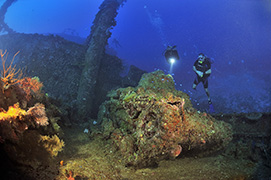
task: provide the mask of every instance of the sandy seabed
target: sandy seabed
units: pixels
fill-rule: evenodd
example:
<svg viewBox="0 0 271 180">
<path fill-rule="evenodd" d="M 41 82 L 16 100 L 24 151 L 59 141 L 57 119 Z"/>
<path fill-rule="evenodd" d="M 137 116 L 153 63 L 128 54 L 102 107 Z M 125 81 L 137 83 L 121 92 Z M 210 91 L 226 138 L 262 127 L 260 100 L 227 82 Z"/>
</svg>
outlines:
<svg viewBox="0 0 271 180">
<path fill-rule="evenodd" d="M 109 180 L 210 180 L 216 180 L 233 179 L 238 180 L 251 179 L 257 168 L 257 164 L 247 159 L 236 159 L 233 157 L 226 156 L 222 153 L 212 156 L 200 158 L 192 157 L 179 157 L 174 160 L 164 160 L 160 162 L 157 167 L 139 169 L 135 169 L 130 167 L 125 167 L 121 162 L 120 154 L 107 144 L 100 138 L 90 140 L 88 136 L 84 131 L 84 129 L 79 127 L 73 128 L 65 129 L 65 136 L 64 140 L 66 144 L 65 149 L 58 157 L 58 162 L 63 161 L 63 165 L 59 164 L 59 169 L 58 174 L 54 179 L 63 180 L 67 180 L 67 173 L 72 172 L 74 179 Z"/>
</svg>

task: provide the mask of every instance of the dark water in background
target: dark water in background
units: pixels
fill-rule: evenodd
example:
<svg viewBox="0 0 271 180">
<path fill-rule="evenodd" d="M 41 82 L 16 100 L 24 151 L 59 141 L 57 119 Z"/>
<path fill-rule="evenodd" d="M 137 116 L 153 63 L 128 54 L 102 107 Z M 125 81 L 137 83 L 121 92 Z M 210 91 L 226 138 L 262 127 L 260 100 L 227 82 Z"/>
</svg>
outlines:
<svg viewBox="0 0 271 180">
<path fill-rule="evenodd" d="M 158 0 L 128 0 L 120 10 L 117 19 L 117 25 L 112 31 L 112 36 L 109 40 L 109 46 L 128 65 L 132 64 L 150 72 L 156 69 L 161 69 L 168 73 L 169 66 L 162 55 L 166 45 L 176 45 L 182 59 L 172 67 L 177 88 L 188 93 L 195 106 L 202 110 L 206 109 L 207 101 L 202 85 L 199 85 L 195 93 L 191 87 L 195 76 L 192 67 L 198 53 L 202 52 L 214 60 L 212 67 L 212 74 L 209 80 L 209 89 L 217 112 L 252 112 L 271 111 L 271 70 L 271 4 L 270 0 Z M 17 32 L 34 33 L 67 33 L 85 38 L 89 35 L 89 29 L 102 0 L 89 1 L 85 0 L 80 2 L 75 0 L 67 1 L 60 0 L 56 1 L 29 0 L 25 1 L 19 0 L 10 7 L 6 17 L 6 23 Z M 0 0 L 0 5 L 5 1 Z"/>
<path fill-rule="evenodd" d="M 120 57 L 124 57 L 129 63 L 134 63 L 149 71 L 156 68 L 168 71 L 169 66 L 160 54 L 164 49 L 164 45 L 170 44 L 178 46 L 179 53 L 181 57 L 181 61 L 174 66 L 173 71 L 177 87 L 186 92 L 191 96 L 195 106 L 202 110 L 205 107 L 207 98 L 201 85 L 198 87 L 198 91 L 194 92 L 191 87 L 195 76 L 192 67 L 198 53 L 202 52 L 214 60 L 212 67 L 213 72 L 209 81 L 209 88 L 214 104 L 218 109 L 218 111 L 231 112 L 270 111 L 270 98 L 271 84 L 270 79 L 271 75 L 270 70 L 271 48 L 271 2 L 263 1 L 244 0 L 230 1 L 216 1 L 212 0 L 202 1 L 195 0 L 189 1 L 173 1 L 160 1 L 156 3 L 149 1 L 128 2 L 124 8 L 120 10 L 119 23 L 113 32 L 113 37 L 117 38 L 125 51 L 119 50 Z M 128 11 L 130 7 L 136 9 Z M 121 16 L 122 12 L 126 16 Z M 128 35 L 124 37 L 123 33 Z M 132 16 L 132 20 L 128 18 Z"/>
</svg>

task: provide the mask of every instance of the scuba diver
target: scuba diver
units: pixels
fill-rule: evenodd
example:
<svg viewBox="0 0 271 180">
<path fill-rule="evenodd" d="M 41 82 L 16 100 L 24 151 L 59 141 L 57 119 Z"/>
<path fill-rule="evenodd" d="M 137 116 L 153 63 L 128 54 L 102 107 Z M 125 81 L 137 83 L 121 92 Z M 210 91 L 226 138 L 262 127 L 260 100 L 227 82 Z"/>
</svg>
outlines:
<svg viewBox="0 0 271 180">
<path fill-rule="evenodd" d="M 198 57 L 193 66 L 193 69 L 197 76 L 194 81 L 193 85 L 193 89 L 196 90 L 197 85 L 201 82 L 203 83 L 204 89 L 208 98 L 209 110 L 211 114 L 212 112 L 213 114 L 214 110 L 210 96 L 208 88 L 208 78 L 211 74 L 211 63 L 210 59 L 206 57 L 203 53 L 200 53 L 198 56 Z"/>
<path fill-rule="evenodd" d="M 168 45 L 166 50 L 165 50 L 163 54 L 165 57 L 168 63 L 173 64 L 175 61 L 180 59 L 179 55 L 176 48 L 176 45 L 172 46 L 170 46 Z"/>
</svg>

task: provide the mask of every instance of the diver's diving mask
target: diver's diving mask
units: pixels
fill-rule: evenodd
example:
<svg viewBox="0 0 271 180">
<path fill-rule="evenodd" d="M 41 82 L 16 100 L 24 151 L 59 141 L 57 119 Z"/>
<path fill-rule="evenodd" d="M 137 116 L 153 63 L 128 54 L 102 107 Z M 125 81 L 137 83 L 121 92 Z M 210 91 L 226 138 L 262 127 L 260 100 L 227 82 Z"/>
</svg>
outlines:
<svg viewBox="0 0 271 180">
<path fill-rule="evenodd" d="M 198 57 L 198 61 L 201 65 L 202 64 L 205 58 L 205 57 L 201 55 L 199 56 Z"/>
</svg>

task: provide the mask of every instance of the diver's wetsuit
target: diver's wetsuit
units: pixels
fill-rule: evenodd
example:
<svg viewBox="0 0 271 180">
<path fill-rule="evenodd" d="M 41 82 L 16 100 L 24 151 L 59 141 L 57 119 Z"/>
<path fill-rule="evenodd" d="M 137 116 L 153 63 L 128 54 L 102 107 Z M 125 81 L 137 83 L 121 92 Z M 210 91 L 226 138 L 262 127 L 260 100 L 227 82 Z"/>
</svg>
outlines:
<svg viewBox="0 0 271 180">
<path fill-rule="evenodd" d="M 197 70 L 201 72 L 203 72 L 203 77 L 200 77 L 196 72 L 197 76 L 194 81 L 194 84 L 197 85 L 201 82 L 202 82 L 205 89 L 208 88 L 208 76 L 209 78 L 210 74 L 205 74 L 206 71 L 210 69 L 211 69 L 211 64 L 209 58 L 208 59 L 207 57 L 203 63 L 199 63 L 197 59 L 194 64 L 194 65 L 196 69 Z"/>
</svg>

